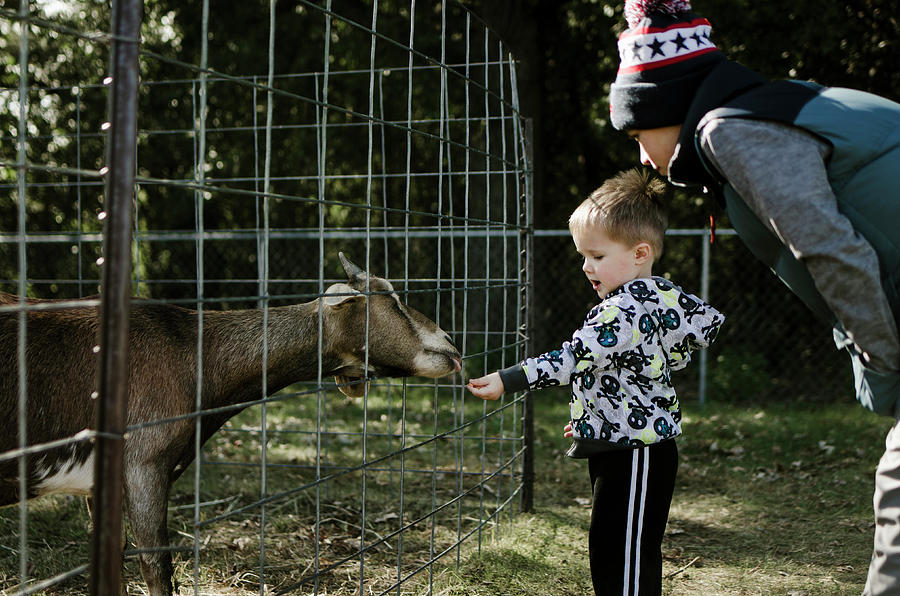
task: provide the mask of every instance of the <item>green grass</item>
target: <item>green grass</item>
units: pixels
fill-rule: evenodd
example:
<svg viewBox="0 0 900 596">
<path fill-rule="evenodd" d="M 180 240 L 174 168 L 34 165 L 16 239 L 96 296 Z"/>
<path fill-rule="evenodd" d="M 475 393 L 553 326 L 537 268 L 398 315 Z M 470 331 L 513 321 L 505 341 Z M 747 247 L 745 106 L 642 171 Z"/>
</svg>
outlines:
<svg viewBox="0 0 900 596">
<path fill-rule="evenodd" d="M 679 474 L 664 546 L 664 594 L 746 594 L 823 595 L 860 593 L 864 584 L 872 537 L 872 478 L 891 420 L 870 414 L 850 401 L 840 405 L 686 405 Z M 431 519 L 413 523 L 432 509 L 432 486 L 437 504 L 451 499 L 458 490 L 456 471 L 479 472 L 482 464 L 480 423 L 462 434 L 426 444 L 403 457 L 389 456 L 379 470 L 347 472 L 313 490 L 286 495 L 265 507 L 266 580 L 270 587 L 290 585 L 318 558 L 323 566 L 359 550 L 361 509 L 365 507 L 367 544 L 408 524 L 400 545 L 396 535 L 365 555 L 365 592 L 380 593 L 397 580 L 399 547 L 404 550 L 399 573 L 410 574 L 430 559 L 432 546 L 439 552 L 454 543 L 459 533 L 475 529 L 481 512 L 491 513 L 512 482 L 502 478 Z M 480 595 L 517 594 L 573 595 L 591 593 L 587 553 L 589 483 L 586 462 L 563 457 L 568 441 L 561 436 L 568 414 L 565 392 L 549 390 L 536 394 L 536 466 L 535 511 L 524 514 L 501 513 L 499 524 L 490 523 L 459 550 L 453 548 L 430 572 L 426 569 L 402 585 L 402 594 Z M 256 508 L 200 528 L 200 590 L 201 594 L 259 594 L 260 511 Z M 35 500 L 29 506 L 29 576 L 45 579 L 87 561 L 89 524 L 82 499 L 60 496 Z M 308 433 L 310 419 L 316 415 L 315 396 L 290 399 L 268 408 L 267 421 L 270 430 L 268 458 L 268 495 L 314 480 L 314 470 L 302 466 L 314 461 L 316 435 Z M 251 504 L 261 495 L 259 467 L 204 465 L 200 496 L 202 521 Z M 407 446 L 422 440 L 411 435 L 448 429 L 460 412 L 459 395 L 438 394 L 436 416 L 433 392 L 415 388 L 407 400 Z M 257 409 L 244 412 L 210 443 L 208 458 L 252 463 L 261 457 Z M 370 459 L 396 451 L 400 442 L 389 435 L 400 427 L 398 402 L 375 390 L 367 405 L 367 452 Z M 193 469 L 173 487 L 168 524 L 173 545 L 189 548 L 193 543 Z M 0 510 L 0 594 L 18 584 L 18 507 Z M 362 430 L 363 403 L 328 393 L 328 429 L 353 433 Z M 356 594 L 359 584 L 359 558 L 321 578 L 320 594 Z M 358 464 L 362 439 L 349 435 L 329 438 L 328 464 Z M 183 594 L 193 594 L 193 555 L 188 552 L 176 554 L 176 573 Z M 49 590 L 47 594 L 84 594 L 87 583 L 82 575 Z M 125 575 L 131 594 L 142 594 L 139 568 L 133 559 L 126 562 Z M 499 444 L 487 442 L 485 467 L 490 473 L 501 459 Z M 465 420 L 481 416 L 483 403 L 465 399 Z M 505 433 L 514 435 L 515 415 L 505 414 Z M 314 523 L 317 505 L 321 520 L 317 542 Z M 436 464 L 438 473 L 411 473 L 416 467 L 428 470 Z M 466 475 L 462 487 L 473 486 L 478 477 Z M 499 425 L 485 429 L 488 435 L 500 434 Z M 400 495 L 404 499 L 402 521 L 398 515 Z M 401 462 L 407 471 L 399 487 Z M 312 593 L 311 585 L 295 593 Z"/>
<path fill-rule="evenodd" d="M 478 531 L 479 521 L 491 516 L 516 488 L 512 476 L 500 468 L 521 445 L 520 415 L 515 407 L 499 410 L 473 398 L 462 401 L 462 388 L 409 386 L 405 400 L 397 384 L 374 384 L 367 399 L 350 399 L 333 390 L 326 393 L 320 410 L 315 393 L 294 395 L 266 407 L 266 450 L 259 430 L 261 408 L 252 408 L 234 417 L 205 447 L 199 489 L 195 488 L 195 465 L 174 484 L 169 502 L 168 528 L 171 545 L 184 551 L 175 555 L 175 577 L 185 595 L 194 591 L 194 541 L 199 542 L 199 587 L 202 594 L 259 594 L 261 565 L 269 589 L 287 587 L 321 569 L 337 566 L 319 576 L 319 594 L 348 594 L 357 590 L 363 572 L 366 589 L 382 592 L 403 578 L 403 594 L 421 593 L 430 578 L 429 570 L 416 574 L 433 556 L 451 548 L 447 559 L 455 558 L 459 536 Z M 31 501 L 28 508 L 28 581 L 48 579 L 87 562 L 89 522 L 82 499 L 57 495 Z M 19 581 L 19 508 L 0 509 L 0 591 L 14 591 Z M 135 558 L 126 560 L 124 576 L 131 594 L 141 594 L 143 585 Z M 48 594 L 84 594 L 87 585 L 82 575 L 42 592 Z M 317 486 L 316 455 L 321 454 L 321 481 Z M 260 464 L 264 453 L 266 460 L 265 491 Z M 195 529 L 195 492 L 201 504 Z M 504 522 L 512 516 L 508 506 L 499 516 Z M 273 499 L 262 509 L 257 502 L 264 496 Z M 297 593 L 309 593 L 315 586 L 309 582 Z M 260 540 L 264 540 L 265 562 L 260 559 Z M 491 520 L 481 533 L 496 531 Z M 362 452 L 369 465 L 361 471 Z M 452 431 L 464 421 L 468 423 L 464 430 Z M 484 413 L 496 414 L 482 421 Z"/>
<path fill-rule="evenodd" d="M 891 420 L 868 413 L 853 402 L 841 405 L 795 406 L 788 404 L 750 406 L 686 404 L 683 438 L 679 439 L 680 468 L 663 551 L 664 594 L 769 595 L 861 594 L 871 553 L 873 476 Z M 540 594 L 561 595 L 591 593 L 587 548 L 589 482 L 585 462 L 559 457 L 567 444 L 558 434 L 566 416 L 566 410 L 539 393 L 536 505 L 533 513 L 518 517 L 496 541 L 469 555 L 460 566 L 442 573 L 437 593 L 448 595 Z"/>
</svg>

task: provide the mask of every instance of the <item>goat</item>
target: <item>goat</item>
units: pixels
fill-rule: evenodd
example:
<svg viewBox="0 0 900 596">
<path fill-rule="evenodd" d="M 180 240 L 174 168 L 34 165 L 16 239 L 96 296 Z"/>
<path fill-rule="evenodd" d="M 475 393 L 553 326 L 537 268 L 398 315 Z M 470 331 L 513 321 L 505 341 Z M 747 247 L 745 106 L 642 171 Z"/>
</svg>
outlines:
<svg viewBox="0 0 900 596">
<path fill-rule="evenodd" d="M 441 377 L 461 370 L 461 356 L 449 336 L 436 323 L 401 302 L 388 281 L 368 274 L 339 254 L 349 282 L 331 285 L 324 295 L 311 302 L 268 309 L 265 396 L 296 382 L 317 379 L 320 359 L 322 375 L 334 375 L 344 393 L 355 397 L 365 393 L 365 379 L 371 375 Z M 124 448 L 124 491 L 126 512 L 136 548 L 148 550 L 139 555 L 142 574 L 152 596 L 169 596 L 172 592 L 172 558 L 168 547 L 167 502 L 171 485 L 194 459 L 196 422 L 190 416 L 165 424 L 140 426 L 147 421 L 182 417 L 196 410 L 198 312 L 169 304 L 135 301 L 131 307 L 128 354 L 128 433 Z M 62 309 L 28 309 L 26 334 L 27 406 L 27 444 L 38 444 L 70 437 L 95 425 L 98 401 L 91 398 L 98 385 L 95 351 L 99 328 L 97 306 L 88 305 Z M 201 406 L 205 410 L 257 400 L 263 392 L 263 310 L 203 311 L 202 378 Z M 93 487 L 94 454 L 91 442 L 84 441 L 27 455 L 27 499 L 55 492 L 90 495 Z M 12 308 L 0 312 L 0 453 L 19 447 L 17 427 L 18 389 L 17 340 L 19 314 Z M 19 501 L 19 465 L 17 459 L 0 460 L 0 507 Z M 202 416 L 200 442 L 204 442 L 240 409 Z M 0 292 L 0 305 L 16 305 L 18 298 Z M 320 313 L 323 337 L 321 355 L 317 346 Z M 32 305 L 48 301 L 28 299 Z"/>
</svg>

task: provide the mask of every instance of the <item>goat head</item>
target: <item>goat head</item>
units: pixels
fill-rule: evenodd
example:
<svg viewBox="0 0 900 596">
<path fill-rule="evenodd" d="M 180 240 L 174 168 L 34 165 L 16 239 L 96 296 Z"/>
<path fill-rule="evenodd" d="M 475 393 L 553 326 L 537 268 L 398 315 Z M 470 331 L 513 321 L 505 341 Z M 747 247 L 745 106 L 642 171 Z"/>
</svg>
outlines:
<svg viewBox="0 0 900 596">
<path fill-rule="evenodd" d="M 349 346 L 342 355 L 345 364 L 333 374 L 340 390 L 348 396 L 357 397 L 364 395 L 370 376 L 420 376 L 435 378 L 458 372 L 461 368 L 459 351 L 447 333 L 428 317 L 403 303 L 387 280 L 371 275 L 350 261 L 342 252 L 338 254 L 348 278 L 348 282 L 334 284 L 327 289 L 323 302 L 335 317 L 342 320 L 339 327 L 346 333 L 353 328 L 359 331 L 352 336 L 344 338 Z"/>
</svg>

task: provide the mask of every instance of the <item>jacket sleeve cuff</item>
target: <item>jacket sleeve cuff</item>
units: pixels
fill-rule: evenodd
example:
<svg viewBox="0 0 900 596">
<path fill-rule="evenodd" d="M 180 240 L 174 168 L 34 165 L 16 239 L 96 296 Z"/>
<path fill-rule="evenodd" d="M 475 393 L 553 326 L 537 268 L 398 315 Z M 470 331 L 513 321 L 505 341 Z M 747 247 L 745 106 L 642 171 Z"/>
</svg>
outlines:
<svg viewBox="0 0 900 596">
<path fill-rule="evenodd" d="M 521 364 L 517 364 L 510 367 L 497 371 L 504 385 L 504 392 L 511 393 L 526 390 L 528 389 L 528 383 L 527 376 Z"/>
</svg>

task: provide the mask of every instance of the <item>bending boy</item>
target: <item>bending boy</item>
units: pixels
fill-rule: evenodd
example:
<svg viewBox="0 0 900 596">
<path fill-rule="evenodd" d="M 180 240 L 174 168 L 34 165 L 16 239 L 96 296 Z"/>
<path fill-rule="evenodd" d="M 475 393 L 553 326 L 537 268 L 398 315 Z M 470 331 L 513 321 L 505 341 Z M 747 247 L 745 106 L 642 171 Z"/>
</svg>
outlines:
<svg viewBox="0 0 900 596">
<path fill-rule="evenodd" d="M 745 67 L 724 57 L 710 40 L 710 22 L 692 12 L 686 0 L 626 0 L 625 13 L 629 28 L 619 38 L 620 67 L 610 94 L 611 122 L 640 143 L 642 163 L 654 167 L 674 184 L 706 186 L 725 207 L 731 223 L 751 252 L 769 266 L 811 310 L 833 327 L 836 345 L 850 352 L 858 400 L 870 410 L 896 418 L 875 478 L 875 530 L 874 549 L 865 594 L 900 594 L 900 334 L 896 325 L 900 312 L 900 188 L 895 180 L 900 168 L 900 104 L 857 90 L 824 87 L 801 81 L 767 81 Z"/>
</svg>

